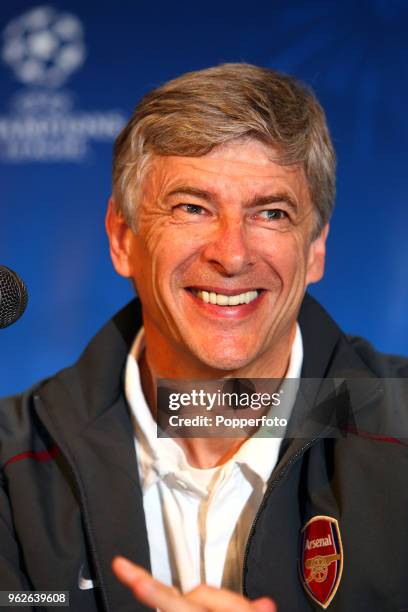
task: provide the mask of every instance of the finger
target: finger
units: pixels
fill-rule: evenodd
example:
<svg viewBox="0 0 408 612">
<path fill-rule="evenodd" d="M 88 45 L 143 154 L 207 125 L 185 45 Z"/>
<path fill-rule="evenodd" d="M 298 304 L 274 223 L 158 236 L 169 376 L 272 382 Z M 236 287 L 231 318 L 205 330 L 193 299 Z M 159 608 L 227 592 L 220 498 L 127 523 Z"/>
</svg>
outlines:
<svg viewBox="0 0 408 612">
<path fill-rule="evenodd" d="M 270 599 L 265 597 L 263 597 L 252 601 L 253 608 L 258 612 L 277 612 L 277 608 L 275 603 Z"/>
<path fill-rule="evenodd" d="M 186 599 L 214 612 L 231 612 L 232 609 L 235 612 L 267 612 L 276 612 L 275 604 L 269 598 L 263 598 L 259 599 L 254 602 L 249 600 L 243 596 L 225 589 L 221 589 L 204 585 L 200 585 L 186 595 Z"/>
<path fill-rule="evenodd" d="M 112 563 L 112 569 L 119 580 L 130 589 L 137 599 L 151 608 L 160 608 L 161 612 L 203 612 L 202 608 L 191 602 L 187 602 L 177 589 L 166 585 L 153 578 L 146 570 L 122 557 L 116 557 Z"/>
</svg>

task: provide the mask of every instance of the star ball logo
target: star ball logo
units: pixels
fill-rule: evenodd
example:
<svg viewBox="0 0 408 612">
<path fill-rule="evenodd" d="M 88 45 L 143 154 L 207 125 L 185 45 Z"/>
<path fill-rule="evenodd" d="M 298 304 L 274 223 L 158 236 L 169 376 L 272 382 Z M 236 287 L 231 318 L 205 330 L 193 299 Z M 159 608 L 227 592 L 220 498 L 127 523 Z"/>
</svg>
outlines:
<svg viewBox="0 0 408 612">
<path fill-rule="evenodd" d="M 1 59 L 24 88 L 16 93 L 10 102 L 11 112 L 0 117 L 0 157 L 6 162 L 48 162 L 81 161 L 88 155 L 92 142 L 111 142 L 126 122 L 125 116 L 118 110 L 81 111 L 74 108 L 74 98 L 70 91 L 61 89 L 75 71 L 82 67 L 87 57 L 87 52 L 84 40 L 84 27 L 80 19 L 70 12 L 60 11 L 50 6 L 38 6 L 11 20 L 4 29 L 1 53 Z"/>
<path fill-rule="evenodd" d="M 84 63 L 86 52 L 83 37 L 83 28 L 81 22 L 75 15 L 68 13 L 59 13 L 52 7 L 38 7 L 13 20 L 6 28 L 4 32 L 4 43 L 2 55 L 3 61 L 12 68 L 17 79 L 27 85 L 34 85 L 54 87 L 59 86 L 77 69 Z"/>
</svg>

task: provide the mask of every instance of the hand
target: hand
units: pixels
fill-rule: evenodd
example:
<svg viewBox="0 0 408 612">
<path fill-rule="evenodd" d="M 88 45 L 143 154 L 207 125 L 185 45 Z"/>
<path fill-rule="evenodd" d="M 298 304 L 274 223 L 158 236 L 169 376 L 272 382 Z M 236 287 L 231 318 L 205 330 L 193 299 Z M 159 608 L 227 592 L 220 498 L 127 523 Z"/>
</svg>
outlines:
<svg viewBox="0 0 408 612">
<path fill-rule="evenodd" d="M 154 609 L 160 608 L 160 612 L 278 612 L 275 604 L 269 599 L 265 597 L 251 601 L 243 596 L 224 589 L 220 589 L 204 585 L 200 585 L 188 593 L 182 594 L 174 587 L 170 587 L 154 579 L 146 570 L 122 557 L 117 557 L 113 560 L 112 567 L 117 578 L 126 586 L 130 588 L 136 598 L 146 605 Z"/>
</svg>

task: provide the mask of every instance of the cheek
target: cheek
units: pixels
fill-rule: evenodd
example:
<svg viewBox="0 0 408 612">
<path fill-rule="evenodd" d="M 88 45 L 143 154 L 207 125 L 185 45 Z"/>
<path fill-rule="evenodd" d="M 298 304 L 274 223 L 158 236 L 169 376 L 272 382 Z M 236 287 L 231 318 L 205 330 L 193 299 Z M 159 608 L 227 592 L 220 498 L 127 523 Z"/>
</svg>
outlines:
<svg viewBox="0 0 408 612">
<path fill-rule="evenodd" d="M 258 250 L 264 254 L 264 256 L 279 275 L 283 281 L 298 277 L 303 277 L 306 272 L 306 258 L 307 250 L 302 236 L 292 232 L 280 232 L 270 231 L 269 236 L 258 239 L 257 246 Z"/>
<path fill-rule="evenodd" d="M 144 237 L 140 241 L 138 251 L 136 256 L 140 262 L 139 269 L 144 278 L 144 283 L 149 282 L 158 288 L 167 286 L 181 277 L 196 261 L 203 242 L 203 234 L 196 228 L 191 228 L 187 231 L 179 226 L 172 224 L 170 220 L 161 218 L 157 222 L 140 227 L 140 235 Z M 150 280 L 145 279 L 149 276 Z"/>
</svg>

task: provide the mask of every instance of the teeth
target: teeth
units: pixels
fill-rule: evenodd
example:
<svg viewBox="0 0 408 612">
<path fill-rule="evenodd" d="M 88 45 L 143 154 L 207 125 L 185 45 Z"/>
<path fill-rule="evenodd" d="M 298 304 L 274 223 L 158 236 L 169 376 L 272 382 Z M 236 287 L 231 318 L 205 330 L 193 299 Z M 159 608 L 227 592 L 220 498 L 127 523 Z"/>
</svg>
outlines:
<svg viewBox="0 0 408 612">
<path fill-rule="evenodd" d="M 223 306 L 228 305 L 228 301 L 229 301 L 227 296 L 221 294 L 217 294 L 217 296 L 216 301 L 217 305 Z"/>
<path fill-rule="evenodd" d="M 203 300 L 204 302 L 218 305 L 223 306 L 235 306 L 241 304 L 247 304 L 254 300 L 258 295 L 258 291 L 254 290 L 231 296 L 204 291 L 198 290 L 200 291 L 195 291 L 196 296 Z"/>
<path fill-rule="evenodd" d="M 234 296 L 230 296 L 229 299 L 229 305 L 234 305 L 234 306 L 239 304 L 240 302 L 240 296 L 238 295 Z"/>
</svg>

